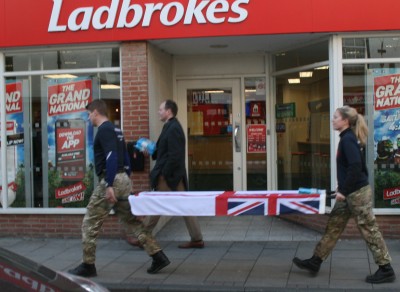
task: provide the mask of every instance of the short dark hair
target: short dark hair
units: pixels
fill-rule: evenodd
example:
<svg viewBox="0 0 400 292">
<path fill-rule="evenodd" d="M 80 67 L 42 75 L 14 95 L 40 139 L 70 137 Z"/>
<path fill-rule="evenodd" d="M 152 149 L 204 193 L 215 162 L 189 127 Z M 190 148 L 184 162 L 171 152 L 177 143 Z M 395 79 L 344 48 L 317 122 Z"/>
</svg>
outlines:
<svg viewBox="0 0 400 292">
<path fill-rule="evenodd" d="M 171 110 L 172 113 L 174 117 L 177 115 L 178 111 L 178 107 L 176 103 L 172 100 L 166 100 L 165 103 L 165 109 L 168 110 L 168 109 Z"/>
<path fill-rule="evenodd" d="M 106 103 L 102 100 L 97 99 L 95 100 L 94 100 L 86 106 L 86 109 L 91 112 L 93 112 L 94 110 L 98 110 L 97 111 L 100 115 L 108 117 L 108 111 Z"/>
</svg>

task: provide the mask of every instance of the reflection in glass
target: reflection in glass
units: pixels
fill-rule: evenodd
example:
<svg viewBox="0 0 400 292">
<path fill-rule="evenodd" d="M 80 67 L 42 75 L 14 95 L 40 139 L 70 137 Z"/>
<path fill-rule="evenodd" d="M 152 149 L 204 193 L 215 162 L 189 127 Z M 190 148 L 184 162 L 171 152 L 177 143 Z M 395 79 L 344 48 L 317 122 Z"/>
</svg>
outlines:
<svg viewBox="0 0 400 292">
<path fill-rule="evenodd" d="M 299 84 L 290 84 L 287 79 L 295 77 L 300 77 L 300 72 L 296 72 L 279 76 L 276 79 L 277 89 L 275 113 L 276 117 L 277 147 L 278 161 L 278 188 L 285 190 L 295 190 L 301 187 L 310 187 L 330 190 L 330 123 L 329 100 L 329 73 L 327 69 L 314 68 L 312 77 L 305 78 L 301 78 Z"/>
<path fill-rule="evenodd" d="M 265 78 L 245 78 L 245 90 L 246 138 L 247 183 L 247 190 L 267 190 L 267 166 L 266 132 L 267 128 L 266 121 L 266 87 Z"/>
<path fill-rule="evenodd" d="M 231 89 L 225 88 L 212 88 L 208 89 L 195 89 L 187 91 L 188 144 L 188 155 L 189 189 L 193 191 L 196 190 L 233 190 L 233 163 L 232 140 L 232 93 Z"/>
</svg>

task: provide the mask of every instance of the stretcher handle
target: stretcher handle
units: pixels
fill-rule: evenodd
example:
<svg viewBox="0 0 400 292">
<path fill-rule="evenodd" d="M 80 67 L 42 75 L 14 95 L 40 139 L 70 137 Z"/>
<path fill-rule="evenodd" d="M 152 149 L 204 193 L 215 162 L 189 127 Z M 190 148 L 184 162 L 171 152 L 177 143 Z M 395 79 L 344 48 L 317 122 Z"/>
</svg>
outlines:
<svg viewBox="0 0 400 292">
<path fill-rule="evenodd" d="M 326 194 L 326 198 L 329 199 L 335 199 L 336 197 L 336 191 L 327 191 Z"/>
</svg>

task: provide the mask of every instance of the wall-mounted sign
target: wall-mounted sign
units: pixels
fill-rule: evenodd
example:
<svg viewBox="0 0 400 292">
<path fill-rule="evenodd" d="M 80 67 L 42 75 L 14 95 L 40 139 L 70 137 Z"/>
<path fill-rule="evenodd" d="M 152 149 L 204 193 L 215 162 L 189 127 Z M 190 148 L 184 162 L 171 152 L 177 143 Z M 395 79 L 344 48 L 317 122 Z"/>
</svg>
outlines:
<svg viewBox="0 0 400 292">
<path fill-rule="evenodd" d="M 247 152 L 250 153 L 266 153 L 266 125 L 248 125 L 247 128 Z"/>
<path fill-rule="evenodd" d="M 275 111 L 276 109 L 276 117 L 277 119 L 284 118 L 291 118 L 296 116 L 296 112 L 295 103 L 286 103 L 284 104 L 276 104 Z"/>
<path fill-rule="evenodd" d="M 199 0 L 92 0 L 78 1 L 56 0 L 3 0 L 0 12 L 0 18 L 3 22 L 0 28 L 0 47 L 8 47 L 63 44 L 71 43 L 113 42 L 156 39 L 208 37 L 278 34 L 358 31 L 391 30 L 398 30 L 398 23 L 392 20 L 397 18 L 400 7 L 400 1 L 384 0 L 379 1 L 380 7 L 391 7 L 382 14 L 377 14 L 374 5 L 365 5 L 365 0 L 352 0 L 352 6 L 345 0 L 328 1 L 258 0 L 215 0 L 211 1 Z M 280 11 L 290 6 L 290 11 L 286 11 L 287 15 L 283 17 L 275 11 Z M 363 6 L 363 13 L 359 13 L 359 8 Z"/>
<path fill-rule="evenodd" d="M 276 133 L 282 133 L 286 132 L 286 124 L 284 123 L 276 123 Z"/>
</svg>

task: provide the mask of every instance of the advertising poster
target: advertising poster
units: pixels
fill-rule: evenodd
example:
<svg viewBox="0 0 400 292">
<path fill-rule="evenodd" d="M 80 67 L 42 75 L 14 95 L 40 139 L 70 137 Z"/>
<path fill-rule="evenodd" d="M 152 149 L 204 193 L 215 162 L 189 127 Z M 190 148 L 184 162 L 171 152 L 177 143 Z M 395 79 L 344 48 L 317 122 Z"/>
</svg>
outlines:
<svg viewBox="0 0 400 292">
<path fill-rule="evenodd" d="M 47 88 L 48 102 L 47 122 L 48 134 L 49 156 L 49 205 L 52 207 L 60 207 L 64 206 L 73 207 L 81 207 L 86 206 L 87 201 L 93 189 L 93 129 L 88 120 L 88 116 L 86 110 L 86 105 L 93 100 L 93 78 L 75 78 L 73 79 L 55 79 L 48 80 Z"/>
<path fill-rule="evenodd" d="M 22 81 L 10 82 L 6 83 L 6 101 L 5 105 L 6 109 L 6 120 L 7 152 L 7 171 L 8 193 L 7 191 L 8 199 L 8 205 L 12 206 L 17 196 L 18 188 L 22 194 L 22 199 L 24 199 L 23 191 L 24 183 L 23 164 L 24 166 L 24 141 L 23 118 L 23 96 Z M 0 185 L 2 177 L 0 172 Z M 3 186 L 0 186 L 2 191 Z"/>
<path fill-rule="evenodd" d="M 247 128 L 247 152 L 250 153 L 266 153 L 266 125 L 248 125 Z"/>
<path fill-rule="evenodd" d="M 374 174 L 375 186 L 375 208 L 400 208 L 400 72 L 393 72 L 392 70 L 391 74 L 381 74 L 375 73 L 373 77 L 374 83 L 374 155 L 375 172 Z"/>
</svg>

